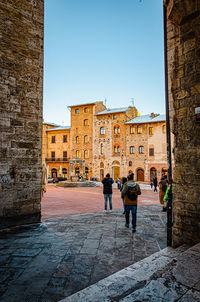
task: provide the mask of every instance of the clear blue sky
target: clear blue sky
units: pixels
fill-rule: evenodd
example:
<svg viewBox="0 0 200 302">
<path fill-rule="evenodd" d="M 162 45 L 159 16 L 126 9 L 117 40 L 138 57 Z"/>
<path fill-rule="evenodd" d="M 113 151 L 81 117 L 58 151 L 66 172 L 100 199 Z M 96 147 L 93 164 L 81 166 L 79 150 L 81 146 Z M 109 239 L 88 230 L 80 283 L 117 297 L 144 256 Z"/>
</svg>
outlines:
<svg viewBox="0 0 200 302">
<path fill-rule="evenodd" d="M 45 16 L 44 91 L 44 121 L 70 125 L 70 117 L 67 106 L 77 104 L 107 99 L 107 107 L 112 108 L 124 107 L 131 105 L 131 98 L 134 98 L 135 104 L 141 114 L 146 114 L 151 112 L 164 113 L 164 62 L 163 39 L 162 0 L 45 0 Z"/>
</svg>

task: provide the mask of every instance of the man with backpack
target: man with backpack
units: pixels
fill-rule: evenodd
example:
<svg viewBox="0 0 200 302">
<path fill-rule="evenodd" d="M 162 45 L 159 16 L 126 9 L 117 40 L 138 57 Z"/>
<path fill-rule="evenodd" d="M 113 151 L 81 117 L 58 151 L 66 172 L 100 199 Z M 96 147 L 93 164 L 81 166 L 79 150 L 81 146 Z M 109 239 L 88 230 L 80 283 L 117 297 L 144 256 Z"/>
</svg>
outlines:
<svg viewBox="0 0 200 302">
<path fill-rule="evenodd" d="M 136 223 L 137 207 L 137 203 L 138 195 L 142 195 L 141 194 L 140 186 L 134 181 L 134 174 L 132 173 L 130 174 L 129 174 L 127 183 L 125 183 L 123 188 L 122 191 L 122 198 L 124 198 L 125 212 L 125 218 L 126 220 L 125 227 L 129 228 L 129 222 L 130 210 L 132 214 L 132 231 L 135 232 L 136 232 Z"/>
</svg>

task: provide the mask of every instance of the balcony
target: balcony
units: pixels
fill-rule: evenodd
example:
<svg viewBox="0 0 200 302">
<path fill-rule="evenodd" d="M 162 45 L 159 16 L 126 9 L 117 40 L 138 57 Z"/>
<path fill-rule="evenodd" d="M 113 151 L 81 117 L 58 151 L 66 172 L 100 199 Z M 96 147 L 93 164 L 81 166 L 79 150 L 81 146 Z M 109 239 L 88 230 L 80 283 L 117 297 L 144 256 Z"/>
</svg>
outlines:
<svg viewBox="0 0 200 302">
<path fill-rule="evenodd" d="M 69 162 L 69 158 L 64 157 L 62 158 L 46 158 L 46 162 Z"/>
</svg>

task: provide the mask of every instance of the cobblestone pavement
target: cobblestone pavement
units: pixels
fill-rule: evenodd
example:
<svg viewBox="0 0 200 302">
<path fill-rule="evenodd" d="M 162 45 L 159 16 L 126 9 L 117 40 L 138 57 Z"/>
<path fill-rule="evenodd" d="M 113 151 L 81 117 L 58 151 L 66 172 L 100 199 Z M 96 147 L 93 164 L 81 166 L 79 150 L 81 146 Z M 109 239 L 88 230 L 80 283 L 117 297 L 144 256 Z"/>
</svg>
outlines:
<svg viewBox="0 0 200 302">
<path fill-rule="evenodd" d="M 55 302 L 76 292 L 150 255 L 166 246 L 166 213 L 163 213 L 160 205 L 138 206 L 137 233 L 132 233 L 131 229 L 124 228 L 124 216 L 121 210 L 116 210 L 111 213 L 103 213 L 85 214 L 48 219 L 40 224 L 22 226 L 11 233 L 0 233 L 0 301 L 7 302 Z"/>
</svg>

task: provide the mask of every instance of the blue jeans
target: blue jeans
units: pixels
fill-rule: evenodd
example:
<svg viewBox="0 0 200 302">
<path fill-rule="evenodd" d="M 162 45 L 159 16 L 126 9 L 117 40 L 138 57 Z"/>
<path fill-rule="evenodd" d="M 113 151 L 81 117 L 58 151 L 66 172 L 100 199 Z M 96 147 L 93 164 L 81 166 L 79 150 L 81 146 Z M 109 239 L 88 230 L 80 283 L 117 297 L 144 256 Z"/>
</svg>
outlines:
<svg viewBox="0 0 200 302">
<path fill-rule="evenodd" d="M 109 199 L 110 210 L 112 210 L 112 194 L 104 194 L 105 204 L 105 205 L 104 209 L 107 210 L 107 200 Z"/>
<path fill-rule="evenodd" d="M 136 221 L 137 209 L 137 205 L 125 205 L 125 213 L 126 223 L 127 227 L 129 224 L 129 222 L 130 210 L 132 214 L 132 228 L 135 229 L 136 229 Z"/>
<path fill-rule="evenodd" d="M 124 211 L 125 211 L 124 198 L 122 198 Z"/>
</svg>

